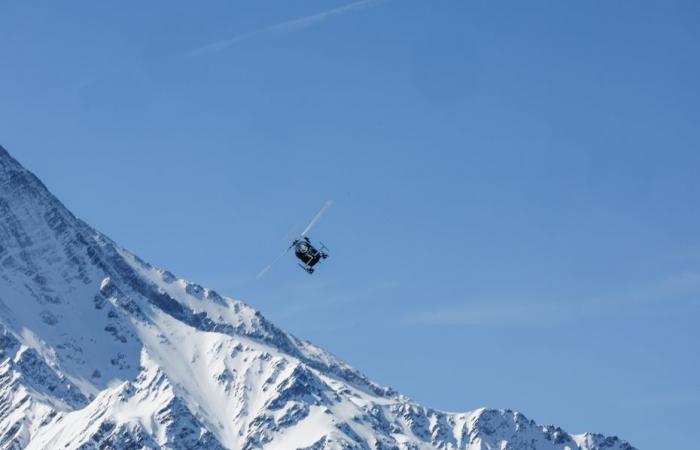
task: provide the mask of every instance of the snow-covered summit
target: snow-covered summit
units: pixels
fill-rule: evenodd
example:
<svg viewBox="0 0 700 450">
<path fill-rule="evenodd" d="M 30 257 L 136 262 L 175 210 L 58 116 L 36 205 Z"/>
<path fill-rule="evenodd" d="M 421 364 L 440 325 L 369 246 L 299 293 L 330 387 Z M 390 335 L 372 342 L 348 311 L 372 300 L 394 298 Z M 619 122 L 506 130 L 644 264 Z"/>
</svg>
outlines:
<svg viewBox="0 0 700 450">
<path fill-rule="evenodd" d="M 250 306 L 149 265 L 75 217 L 37 179 L 0 147 L 0 449 L 108 448 L 235 449 L 484 449 L 631 450 L 632 446 L 616 438 L 590 434 L 571 435 L 558 428 L 541 426 L 514 411 L 483 409 L 460 414 L 446 413 L 423 407 L 378 384 L 326 352 L 279 329 Z"/>
</svg>

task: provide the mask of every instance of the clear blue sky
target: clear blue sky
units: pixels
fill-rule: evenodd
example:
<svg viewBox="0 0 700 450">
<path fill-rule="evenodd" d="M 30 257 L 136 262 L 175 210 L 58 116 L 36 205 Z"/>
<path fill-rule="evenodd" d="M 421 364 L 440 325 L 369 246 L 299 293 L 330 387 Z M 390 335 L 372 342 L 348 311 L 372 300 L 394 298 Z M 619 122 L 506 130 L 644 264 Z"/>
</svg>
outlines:
<svg viewBox="0 0 700 450">
<path fill-rule="evenodd" d="M 36 174 L 78 215 L 148 261 L 252 304 L 283 328 L 323 346 L 376 379 L 425 404 L 445 410 L 465 410 L 483 406 L 515 408 L 540 422 L 559 424 L 571 432 L 594 431 L 620 435 L 642 449 L 689 448 L 689 439 L 700 440 L 697 422 L 700 405 L 700 126 L 700 3 L 696 1 L 368 1 L 357 4 L 331 0 L 248 1 L 187 2 L 2 1 L 0 9 L 0 143 Z M 327 198 L 336 203 L 311 234 L 331 247 L 332 257 L 310 278 L 288 257 L 258 282 L 254 275 L 280 252 L 293 228 L 299 230 Z"/>
</svg>

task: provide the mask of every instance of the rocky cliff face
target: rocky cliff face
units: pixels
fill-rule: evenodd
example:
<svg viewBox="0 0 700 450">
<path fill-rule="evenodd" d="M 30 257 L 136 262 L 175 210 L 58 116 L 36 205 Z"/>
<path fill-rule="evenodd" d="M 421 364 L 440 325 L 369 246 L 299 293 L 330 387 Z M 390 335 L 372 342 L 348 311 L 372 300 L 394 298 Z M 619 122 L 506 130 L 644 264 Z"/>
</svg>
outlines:
<svg viewBox="0 0 700 450">
<path fill-rule="evenodd" d="M 376 383 L 321 349 L 283 332 L 248 305 L 149 265 L 75 217 L 38 180 L 0 147 L 0 449 L 157 449 L 452 449 L 633 450 L 629 444 L 616 438 L 591 434 L 571 435 L 558 428 L 538 425 L 515 411 L 486 409 L 454 414 L 428 409 Z"/>
</svg>

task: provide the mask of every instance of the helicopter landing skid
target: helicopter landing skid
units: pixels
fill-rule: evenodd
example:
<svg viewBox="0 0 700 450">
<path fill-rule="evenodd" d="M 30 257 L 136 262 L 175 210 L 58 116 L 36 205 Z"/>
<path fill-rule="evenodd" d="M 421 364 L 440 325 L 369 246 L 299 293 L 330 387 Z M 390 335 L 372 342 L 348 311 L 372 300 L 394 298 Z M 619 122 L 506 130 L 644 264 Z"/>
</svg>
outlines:
<svg viewBox="0 0 700 450">
<path fill-rule="evenodd" d="M 322 259 L 326 259 L 329 256 L 327 252 L 323 250 L 328 250 L 328 248 L 321 242 L 320 241 L 321 246 L 319 249 L 320 254 Z"/>
<path fill-rule="evenodd" d="M 300 264 L 298 264 L 299 266 L 300 267 L 308 273 L 311 274 L 313 274 L 314 270 L 313 268 Z"/>
</svg>

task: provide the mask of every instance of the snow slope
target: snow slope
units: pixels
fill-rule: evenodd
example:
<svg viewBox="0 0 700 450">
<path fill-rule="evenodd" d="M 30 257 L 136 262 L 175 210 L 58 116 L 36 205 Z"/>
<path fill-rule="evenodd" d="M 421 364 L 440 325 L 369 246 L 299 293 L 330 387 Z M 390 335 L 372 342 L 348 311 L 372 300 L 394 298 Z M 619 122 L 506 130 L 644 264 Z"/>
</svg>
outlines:
<svg viewBox="0 0 700 450">
<path fill-rule="evenodd" d="M 72 215 L 38 180 L 0 147 L 0 449 L 158 449 L 361 449 L 366 450 L 451 449 L 633 450 L 629 444 L 616 438 L 593 434 L 571 435 L 556 427 L 539 425 L 519 413 L 508 410 L 481 409 L 464 413 L 447 413 L 427 408 L 367 379 L 364 375 L 316 346 L 283 332 L 248 305 L 149 265 Z"/>
</svg>

